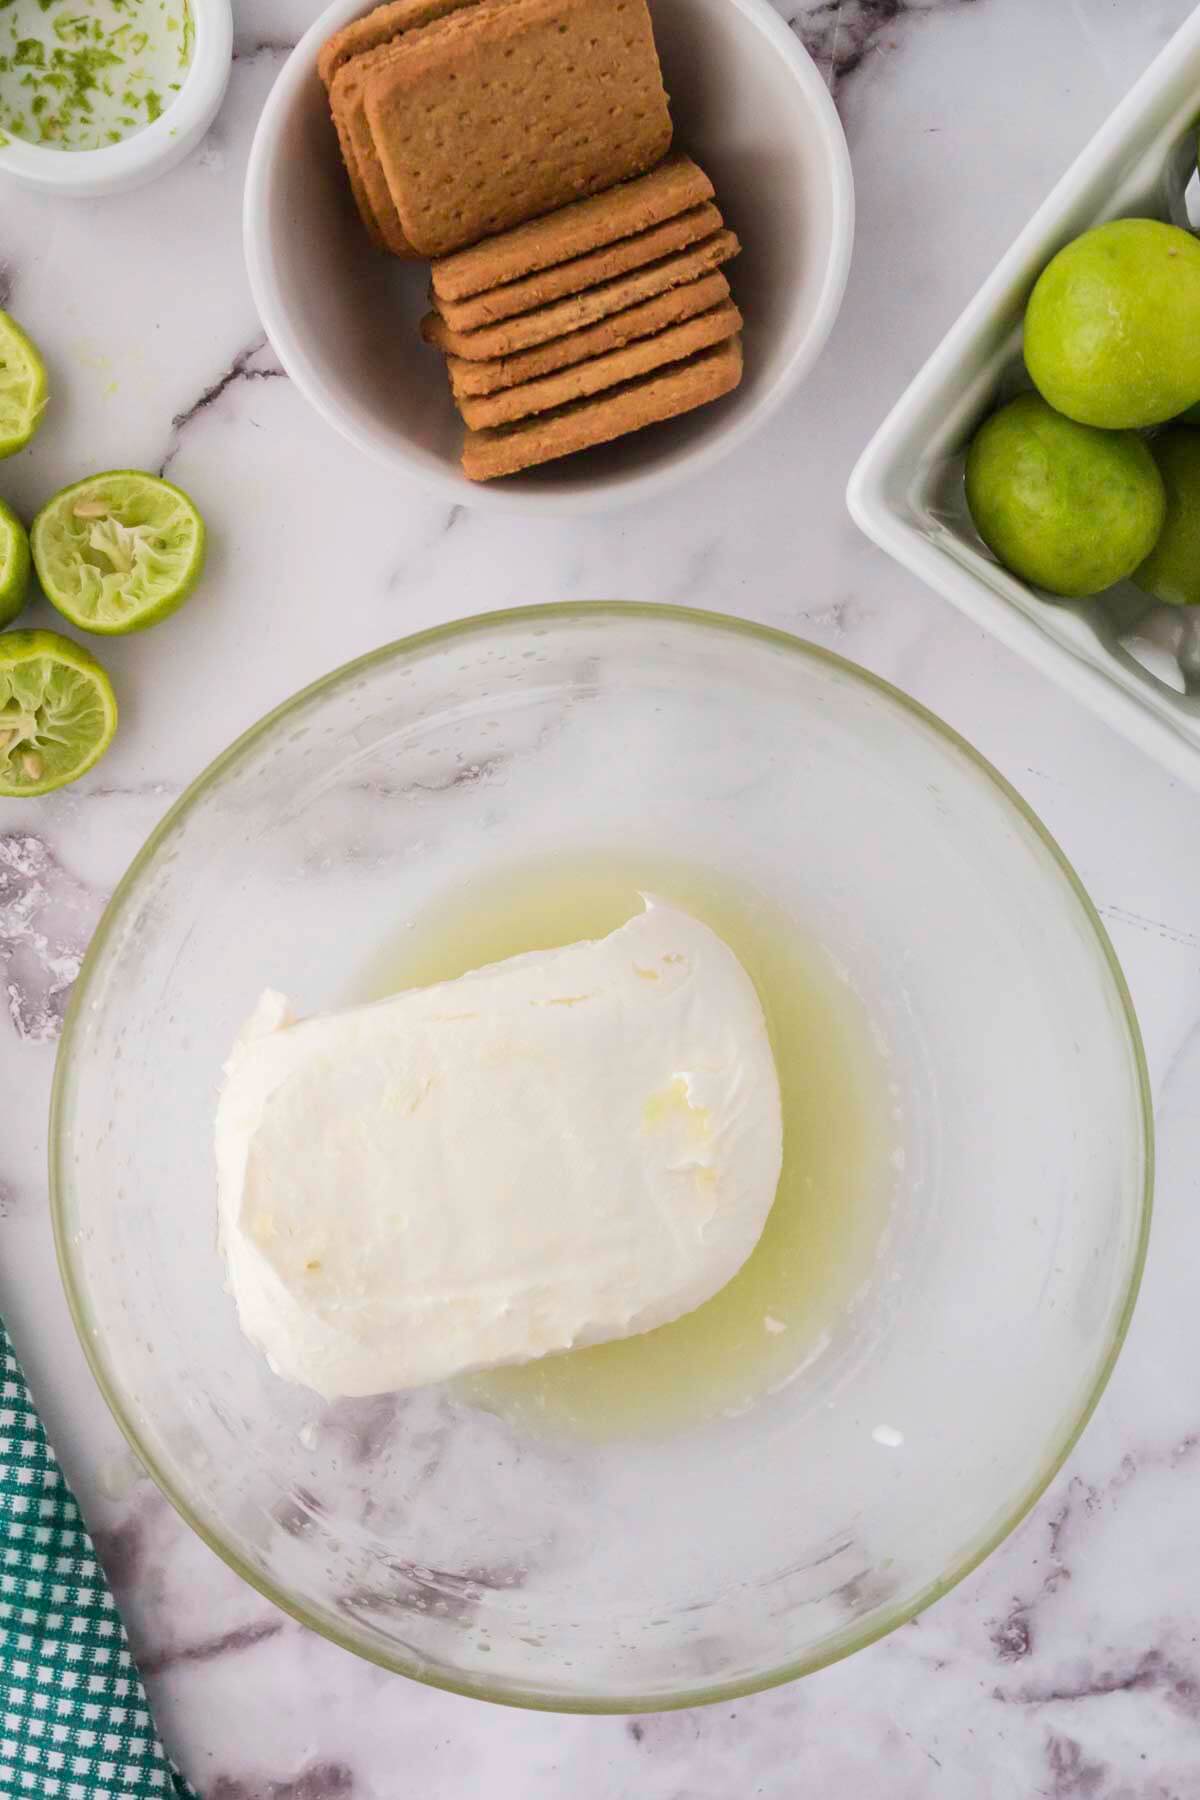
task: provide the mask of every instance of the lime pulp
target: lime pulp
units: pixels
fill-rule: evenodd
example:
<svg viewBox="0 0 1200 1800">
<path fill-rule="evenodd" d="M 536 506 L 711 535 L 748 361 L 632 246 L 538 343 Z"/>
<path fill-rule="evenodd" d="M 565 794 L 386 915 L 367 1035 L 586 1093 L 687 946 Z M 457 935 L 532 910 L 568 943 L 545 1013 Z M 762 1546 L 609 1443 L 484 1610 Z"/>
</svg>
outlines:
<svg viewBox="0 0 1200 1800">
<path fill-rule="evenodd" d="M 35 518 L 31 534 L 32 555 L 44 594 L 61 614 L 80 629 L 109 636 L 150 628 L 176 610 L 194 590 L 203 568 L 206 536 L 203 520 L 186 493 L 158 477 L 141 471 L 114 471 L 90 477 L 58 492 Z"/>
<path fill-rule="evenodd" d="M 38 427 L 47 399 L 46 371 L 38 350 L 7 313 L 0 311 L 0 457 L 6 457 L 20 450 L 30 441 Z"/>
<path fill-rule="evenodd" d="M 4 502 L 0 499 L 0 629 L 13 621 L 22 610 L 28 596 L 31 560 L 28 538 L 21 520 Z"/>
<path fill-rule="evenodd" d="M 112 741 L 117 721 L 117 706 L 110 680 L 101 665 L 82 647 L 51 631 L 14 631 L 0 635 L 0 797 L 31 797 L 52 791 L 78 778 L 98 761 Z"/>
</svg>

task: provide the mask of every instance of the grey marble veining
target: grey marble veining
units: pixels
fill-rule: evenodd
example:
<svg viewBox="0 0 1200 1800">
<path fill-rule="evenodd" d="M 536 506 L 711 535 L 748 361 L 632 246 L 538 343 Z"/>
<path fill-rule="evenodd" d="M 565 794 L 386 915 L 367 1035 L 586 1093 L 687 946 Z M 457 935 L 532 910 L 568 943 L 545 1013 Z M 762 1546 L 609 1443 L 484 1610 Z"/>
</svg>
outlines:
<svg viewBox="0 0 1200 1800">
<path fill-rule="evenodd" d="M 160 476 L 166 476 L 180 452 L 184 434 L 197 418 L 209 408 L 218 404 L 229 389 L 239 383 L 287 378 L 263 335 L 259 334 L 254 340 L 236 353 L 226 369 L 202 390 L 197 398 L 173 416 L 168 447 L 158 469 Z"/>
<path fill-rule="evenodd" d="M 846 78 L 854 73 L 871 53 L 895 47 L 907 21 L 913 17 L 958 6 L 979 4 L 981 0 L 809 0 L 801 5 L 790 4 L 778 7 L 825 75 L 836 95 Z"/>
<path fill-rule="evenodd" d="M 0 300 L 32 327 L 48 356 L 55 403 L 32 449 L 0 466 L 0 493 L 29 514 L 52 488 L 95 467 L 162 466 L 195 495 L 213 529 L 210 577 L 186 610 L 156 633 L 103 646 L 123 707 L 117 746 L 89 778 L 63 795 L 0 809 L 0 1301 L 59 1449 L 93 1523 L 168 1743 L 208 1800 L 461 1800 L 484 1792 L 505 1800 L 778 1800 L 847 1795 L 903 1800 L 1200 1800 L 1200 1398 L 1200 1310 L 1195 1303 L 1197 1166 L 1200 1161 L 1200 803 L 864 543 L 843 512 L 844 480 L 866 436 L 1044 194 L 1188 10 L 1188 0 L 777 0 L 835 89 L 855 158 L 859 228 L 847 302 L 823 361 L 783 416 L 708 480 L 646 512 L 537 525 L 445 507 L 357 459 L 312 417 L 265 347 L 241 266 L 239 196 L 254 121 L 283 58 L 316 12 L 311 0 L 242 0 L 230 94 L 210 139 L 167 182 L 101 206 L 54 205 L 5 190 L 0 231 Z M 46 1207 L 45 1112 L 61 1011 L 104 899 L 171 800 L 227 742 L 271 706 L 336 663 L 395 637 L 486 606 L 613 594 L 719 607 L 800 632 L 893 678 L 965 732 L 1041 812 L 1094 894 L 1122 958 L 1143 1022 L 1158 1112 L 1160 1179 L 1154 1242 L 1141 1305 L 1109 1391 L 1059 1479 L 1014 1535 L 952 1595 L 879 1645 L 807 1681 L 728 1706 L 624 1721 L 515 1714 L 421 1689 L 355 1660 L 276 1612 L 193 1536 L 130 1459 L 81 1361 L 55 1268 Z M 347 1452 L 391 1425 L 384 1407 L 346 1415 Z"/>
</svg>

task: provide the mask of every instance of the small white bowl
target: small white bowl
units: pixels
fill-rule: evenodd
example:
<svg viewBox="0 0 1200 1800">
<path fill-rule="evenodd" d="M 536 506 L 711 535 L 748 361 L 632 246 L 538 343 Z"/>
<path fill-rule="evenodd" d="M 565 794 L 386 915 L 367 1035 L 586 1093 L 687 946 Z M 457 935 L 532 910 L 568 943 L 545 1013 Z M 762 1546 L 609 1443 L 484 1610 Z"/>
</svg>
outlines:
<svg viewBox="0 0 1200 1800">
<path fill-rule="evenodd" d="M 999 566 L 982 545 L 965 510 L 961 456 L 981 419 L 1018 386 L 1028 385 L 1021 358 L 1021 327 L 1026 302 L 1038 274 L 1060 247 L 1089 228 L 1113 217 L 1150 215 L 1189 224 L 1186 188 L 1195 178 L 1195 128 L 1200 115 L 1200 13 L 1198 9 L 1165 48 L 1046 200 L 876 433 L 851 475 L 847 497 L 853 519 L 876 542 L 984 627 L 1187 783 L 1200 788 L 1200 691 L 1191 662 L 1200 623 L 1184 616 L 1194 609 L 1155 608 L 1128 583 L 1085 603 L 1053 602 Z"/>
<path fill-rule="evenodd" d="M 233 46 L 231 0 L 189 0 L 196 32 L 192 60 L 178 96 L 156 121 L 122 142 L 93 150 L 69 151 L 48 149 L 10 139 L 0 149 L 0 176 L 9 177 L 24 187 L 67 198 L 83 198 L 120 193 L 140 187 L 179 163 L 204 137 L 222 101 L 229 80 Z"/>
<path fill-rule="evenodd" d="M 467 481 L 459 465 L 462 425 L 450 399 L 443 359 L 419 340 L 418 322 L 427 305 L 428 269 L 374 252 L 355 213 L 315 62 L 323 41 L 365 10 L 362 0 L 333 0 L 288 59 L 267 102 L 252 148 L 246 183 L 244 230 L 249 277 L 259 314 L 281 363 L 310 402 L 349 441 L 403 475 L 412 475 L 453 501 L 507 512 L 580 513 L 647 498 L 715 463 L 769 416 L 813 365 L 833 325 L 844 292 L 853 235 L 853 188 L 848 152 L 835 107 L 813 62 L 766 0 L 649 0 L 679 145 L 693 153 L 715 182 L 718 203 L 745 247 L 729 271 L 732 290 L 745 315 L 745 374 L 738 392 L 690 416 L 544 468 L 484 486 Z"/>
</svg>

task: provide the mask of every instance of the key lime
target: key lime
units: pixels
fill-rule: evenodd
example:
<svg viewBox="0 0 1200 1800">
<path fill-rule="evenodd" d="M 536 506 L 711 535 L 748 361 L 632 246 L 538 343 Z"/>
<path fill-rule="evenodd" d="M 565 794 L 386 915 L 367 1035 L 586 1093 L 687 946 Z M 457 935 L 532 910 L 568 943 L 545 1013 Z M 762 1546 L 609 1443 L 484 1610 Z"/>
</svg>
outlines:
<svg viewBox="0 0 1200 1800">
<path fill-rule="evenodd" d="M 152 627 L 177 609 L 194 590 L 203 568 L 206 536 L 203 521 L 188 496 L 165 480 L 140 471 L 115 471 L 94 476 L 61 490 L 37 515 L 31 531 L 32 555 L 43 591 L 58 611 L 80 629 L 104 635 L 123 634 Z"/>
<path fill-rule="evenodd" d="M 1037 280 L 1025 314 L 1024 347 L 1026 364 L 1034 384 L 1053 407 L 1081 423 L 1109 429 L 1140 428 L 1169 420 L 1200 400 L 1200 242 L 1188 231 L 1155 219 L 1118 219 L 1090 230 L 1061 249 Z"/>
<path fill-rule="evenodd" d="M 1152 550 L 1163 524 L 1166 506 L 1163 482 L 1147 444 L 1133 432 L 1104 431 L 1065 419 L 1037 395 L 1026 392 L 985 420 L 971 444 L 966 463 L 966 493 L 970 512 L 980 536 L 1004 566 L 1023 579 L 1060 596 L 1076 598 L 1095 594 L 1131 574 Z"/>
<path fill-rule="evenodd" d="M 31 560 L 28 538 L 20 518 L 0 499 L 0 627 L 7 625 L 21 613 L 28 595 Z"/>
<path fill-rule="evenodd" d="M 84 648 L 51 631 L 11 631 L 0 636 L 0 796 L 32 797 L 61 787 L 81 776 L 99 760 L 112 741 L 117 721 L 117 706 L 110 680 L 101 665 Z"/>
<path fill-rule="evenodd" d="M 0 457 L 6 457 L 20 450 L 30 441 L 38 427 L 47 399 L 46 370 L 37 349 L 6 312 L 0 311 Z"/>
<path fill-rule="evenodd" d="M 1163 528 L 1153 549 L 1131 578 L 1140 588 L 1160 601 L 1172 605 L 1200 605 L 1200 429 L 1177 425 L 1149 440 L 1149 447 L 1163 480 L 1166 496 L 1166 514 Z"/>
</svg>

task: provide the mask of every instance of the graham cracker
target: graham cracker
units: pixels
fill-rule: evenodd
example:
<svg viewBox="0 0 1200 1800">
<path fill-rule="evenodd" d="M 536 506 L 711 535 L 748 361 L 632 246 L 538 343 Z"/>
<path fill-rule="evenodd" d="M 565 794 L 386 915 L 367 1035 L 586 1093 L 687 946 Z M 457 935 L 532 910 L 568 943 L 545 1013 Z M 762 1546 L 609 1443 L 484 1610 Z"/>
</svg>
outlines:
<svg viewBox="0 0 1200 1800">
<path fill-rule="evenodd" d="M 470 396 L 482 396 L 543 377 L 593 357 L 597 357 L 714 308 L 729 298 L 729 286 L 723 274 L 717 270 L 573 333 L 507 357 L 475 362 L 452 356 L 446 360 L 455 400 Z"/>
<path fill-rule="evenodd" d="M 430 257 L 446 254 L 642 172 L 660 160 L 670 146 L 671 126 L 646 0 L 479 0 L 476 4 L 392 41 L 365 76 L 363 90 L 367 120 L 405 235 L 415 250 Z"/>
<path fill-rule="evenodd" d="M 380 48 L 405 31 L 418 28 L 473 0 L 389 0 L 346 26 L 327 41 L 318 54 L 318 75 L 328 91 L 338 70 L 355 56 Z"/>
<path fill-rule="evenodd" d="M 567 334 L 690 281 L 734 257 L 741 247 L 734 233 L 724 229 L 702 243 L 584 292 L 468 333 L 455 332 L 434 312 L 422 320 L 421 331 L 426 341 L 455 356 L 477 361 L 499 358 Z"/>
<path fill-rule="evenodd" d="M 416 255 L 402 228 L 371 137 L 362 100 L 362 81 L 370 66 L 365 58 L 379 61 L 400 33 L 421 28 L 476 0 L 389 0 L 329 39 L 318 55 L 318 72 L 329 93 L 331 113 L 356 204 L 373 243 L 400 256 L 412 257 Z"/>
<path fill-rule="evenodd" d="M 588 199 L 577 201 L 477 245 L 436 260 L 432 267 L 433 291 L 440 301 L 459 301 L 580 256 L 640 232 L 713 199 L 713 183 L 688 156 L 679 154 L 667 158 L 648 174 L 620 184 Z"/>
<path fill-rule="evenodd" d="M 355 194 L 363 197 L 370 230 L 385 247 L 401 257 L 415 255 L 396 211 L 372 139 L 363 101 L 363 84 L 367 67 L 374 56 L 386 54 L 391 46 L 384 46 L 383 50 L 353 59 L 336 70 L 330 91 L 331 111 Z"/>
<path fill-rule="evenodd" d="M 726 302 L 712 311 L 560 372 L 483 397 L 461 399 L 459 405 L 466 424 L 474 430 L 496 427 L 546 412 L 618 386 L 670 364 L 680 362 L 709 347 L 733 337 L 740 331 L 743 319 L 735 303 Z"/>
<path fill-rule="evenodd" d="M 370 239 L 376 248 L 387 249 L 389 245 L 382 229 L 360 170 L 359 161 L 345 116 L 337 107 L 331 104 L 331 115 L 337 136 L 340 150 L 358 212 Z"/>
<path fill-rule="evenodd" d="M 450 301 L 435 296 L 434 308 L 453 330 L 468 331 L 523 313 L 560 298 L 589 289 L 628 271 L 648 265 L 713 235 L 724 224 L 717 206 L 705 203 L 626 239 L 462 301 Z"/>
<path fill-rule="evenodd" d="M 471 480 L 490 480 L 609 441 L 706 404 L 733 390 L 742 377 L 741 338 L 735 337 L 680 363 L 552 412 L 495 429 L 466 432 L 462 458 L 464 471 Z"/>
</svg>

